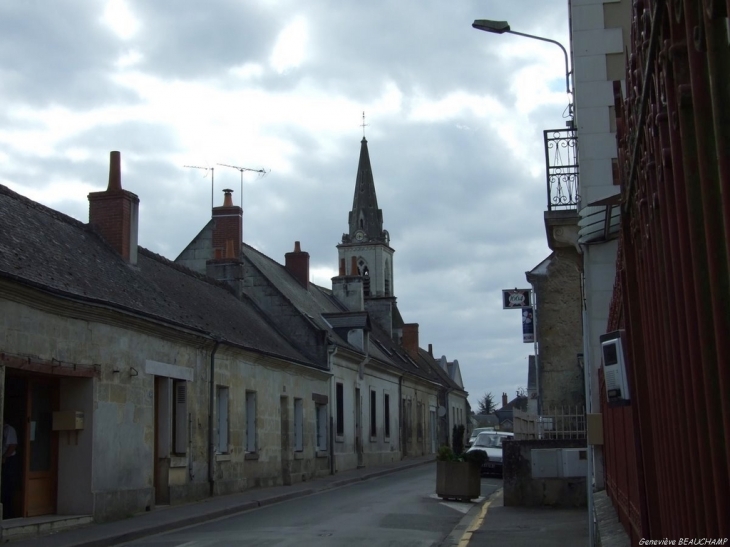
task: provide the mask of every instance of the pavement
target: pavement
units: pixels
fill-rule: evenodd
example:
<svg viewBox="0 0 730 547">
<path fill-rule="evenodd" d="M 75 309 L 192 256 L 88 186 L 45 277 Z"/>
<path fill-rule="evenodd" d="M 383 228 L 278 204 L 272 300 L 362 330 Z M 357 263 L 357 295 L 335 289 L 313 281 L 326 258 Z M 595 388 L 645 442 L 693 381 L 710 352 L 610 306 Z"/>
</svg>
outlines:
<svg viewBox="0 0 730 547">
<path fill-rule="evenodd" d="M 107 523 L 93 524 L 54 534 L 11 542 L 11 547 L 108 547 L 215 519 L 340 487 L 434 462 L 433 455 L 419 458 L 407 459 L 380 467 L 365 468 L 343 472 L 294 485 L 255 489 L 232 495 L 212 497 L 199 502 L 170 506 L 139 514 L 127 519 Z M 476 503 L 441 545 L 459 547 L 535 547 L 588 547 L 587 509 L 567 509 L 544 507 L 505 507 L 501 488 L 480 503 Z"/>
<path fill-rule="evenodd" d="M 474 547 L 587 547 L 589 542 L 588 525 L 588 512 L 586 508 L 572 509 L 545 507 L 505 507 L 503 503 L 503 490 L 499 489 L 481 505 L 472 509 L 451 534 L 443 546 Z"/>
</svg>

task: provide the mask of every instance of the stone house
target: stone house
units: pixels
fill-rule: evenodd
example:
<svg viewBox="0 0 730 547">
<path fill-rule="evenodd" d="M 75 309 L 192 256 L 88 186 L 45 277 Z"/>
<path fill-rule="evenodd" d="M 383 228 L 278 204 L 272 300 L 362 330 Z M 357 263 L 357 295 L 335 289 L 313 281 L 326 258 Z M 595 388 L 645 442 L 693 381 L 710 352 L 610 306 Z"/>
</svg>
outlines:
<svg viewBox="0 0 730 547">
<path fill-rule="evenodd" d="M 392 251 L 386 231 L 379 240 L 340 245 L 353 270 L 342 269 L 329 290 L 309 282 L 309 256 L 297 243 L 282 265 L 242 242 L 242 209 L 234 206 L 227 190 L 223 206 L 212 209 L 213 217 L 174 263 L 137 245 L 139 197 L 121 187 L 120 154 L 112 151 L 108 189 L 90 194 L 89 224 L 85 224 L 0 187 L 0 389 L 4 420 L 17 428 L 23 472 L 13 505 L 18 515 L 91 515 L 97 520 L 120 518 L 161 504 L 178 503 L 259 486 L 284 485 L 343 470 L 432 453 L 446 441 L 455 423 L 466 423 L 469 408 L 458 365 L 419 347 L 417 324 L 404 324 L 393 293 Z"/>
</svg>

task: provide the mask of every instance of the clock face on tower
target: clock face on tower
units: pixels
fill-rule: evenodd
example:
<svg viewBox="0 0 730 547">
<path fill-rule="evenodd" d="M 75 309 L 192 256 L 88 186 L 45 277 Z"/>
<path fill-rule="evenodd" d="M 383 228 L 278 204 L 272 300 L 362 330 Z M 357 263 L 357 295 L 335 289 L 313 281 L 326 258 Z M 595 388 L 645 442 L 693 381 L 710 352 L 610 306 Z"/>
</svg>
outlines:
<svg viewBox="0 0 730 547">
<path fill-rule="evenodd" d="M 363 241 L 365 239 L 365 235 L 363 231 L 359 230 L 355 232 L 355 239 L 359 242 Z"/>
</svg>

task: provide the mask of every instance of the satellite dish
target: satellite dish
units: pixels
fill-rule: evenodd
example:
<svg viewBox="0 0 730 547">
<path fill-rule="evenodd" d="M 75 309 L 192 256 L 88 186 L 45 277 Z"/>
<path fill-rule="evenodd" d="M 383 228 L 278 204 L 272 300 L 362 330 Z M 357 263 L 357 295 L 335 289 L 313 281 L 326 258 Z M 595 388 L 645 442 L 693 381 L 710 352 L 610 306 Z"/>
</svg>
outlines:
<svg viewBox="0 0 730 547">
<path fill-rule="evenodd" d="M 443 417 L 446 415 L 447 411 L 445 407 L 443 406 L 439 406 L 438 411 L 438 415 L 439 417 Z"/>
</svg>

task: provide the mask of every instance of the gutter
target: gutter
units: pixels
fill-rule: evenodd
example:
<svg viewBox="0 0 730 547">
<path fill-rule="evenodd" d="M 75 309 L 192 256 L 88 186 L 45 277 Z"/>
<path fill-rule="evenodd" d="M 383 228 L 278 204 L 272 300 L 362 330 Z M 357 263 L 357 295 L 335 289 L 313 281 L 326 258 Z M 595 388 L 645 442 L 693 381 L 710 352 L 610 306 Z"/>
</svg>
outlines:
<svg viewBox="0 0 730 547">
<path fill-rule="evenodd" d="M 331 404 L 329 405 L 330 423 L 329 441 L 330 463 L 330 474 L 334 475 L 336 471 L 335 468 L 334 442 L 335 434 L 334 427 L 335 429 L 334 421 L 335 417 L 333 412 L 337 403 L 335 389 L 335 378 L 333 374 L 330 374 L 330 398 Z M 332 344 L 328 350 L 328 362 L 330 373 L 333 371 L 333 360 L 338 351 L 337 345 Z"/>
</svg>

